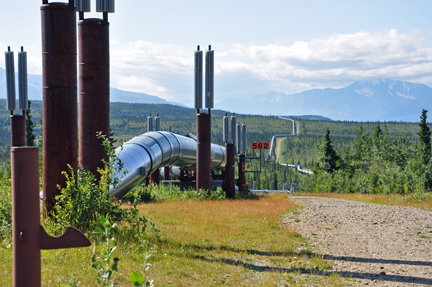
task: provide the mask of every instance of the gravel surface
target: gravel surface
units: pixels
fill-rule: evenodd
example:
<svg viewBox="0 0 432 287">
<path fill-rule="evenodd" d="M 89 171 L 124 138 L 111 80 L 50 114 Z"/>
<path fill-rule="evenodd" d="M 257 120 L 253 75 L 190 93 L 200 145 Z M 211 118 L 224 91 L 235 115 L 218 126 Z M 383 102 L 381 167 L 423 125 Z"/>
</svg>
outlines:
<svg viewBox="0 0 432 287">
<path fill-rule="evenodd" d="M 293 200 L 305 206 L 301 211 L 287 215 L 284 222 L 303 236 L 309 238 L 313 251 L 324 255 L 328 259 L 334 262 L 332 271 L 347 277 L 355 278 L 358 286 L 432 286 L 432 212 L 414 208 L 382 205 L 332 198 L 292 196 Z"/>
</svg>

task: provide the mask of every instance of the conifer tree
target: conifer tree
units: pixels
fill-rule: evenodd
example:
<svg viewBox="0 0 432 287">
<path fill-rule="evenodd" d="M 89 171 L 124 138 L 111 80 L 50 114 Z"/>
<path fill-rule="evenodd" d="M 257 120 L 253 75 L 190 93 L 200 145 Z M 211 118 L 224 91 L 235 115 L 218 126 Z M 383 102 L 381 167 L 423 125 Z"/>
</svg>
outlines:
<svg viewBox="0 0 432 287">
<path fill-rule="evenodd" d="M 322 170 L 328 173 L 332 173 L 339 168 L 337 164 L 339 160 L 339 157 L 333 147 L 330 138 L 330 132 L 328 127 L 325 135 L 322 139 L 321 144 L 317 145 L 318 150 L 317 155 L 317 161 L 316 166 L 318 170 Z"/>
<path fill-rule="evenodd" d="M 420 118 L 421 120 L 419 124 L 420 128 L 420 131 L 418 132 L 419 138 L 419 145 L 421 156 L 425 165 L 429 163 L 431 156 L 431 133 L 430 129 L 427 124 L 426 119 L 427 121 L 427 110 L 423 109 Z"/>
<path fill-rule="evenodd" d="M 32 122 L 31 107 L 31 102 L 29 99 L 28 104 L 28 110 L 24 110 L 23 112 L 25 117 L 26 125 L 26 138 L 27 146 L 34 146 L 35 137 L 34 132 L 34 127 L 37 125 Z"/>
</svg>

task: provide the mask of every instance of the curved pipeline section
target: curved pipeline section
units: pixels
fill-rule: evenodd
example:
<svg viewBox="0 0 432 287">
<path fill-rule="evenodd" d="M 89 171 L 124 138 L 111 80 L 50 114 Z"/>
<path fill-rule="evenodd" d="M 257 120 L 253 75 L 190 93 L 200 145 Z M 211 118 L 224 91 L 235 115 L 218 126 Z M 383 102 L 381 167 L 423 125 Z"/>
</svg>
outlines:
<svg viewBox="0 0 432 287">
<path fill-rule="evenodd" d="M 120 179 L 120 183 L 116 187 L 110 186 L 110 195 L 120 198 L 130 190 L 141 182 L 158 169 L 165 166 L 179 166 L 185 168 L 194 169 L 196 165 L 196 150 L 197 144 L 194 138 L 179 135 L 169 132 L 148 132 L 132 139 L 124 144 L 122 149 L 117 147 L 116 154 L 120 159 L 123 164 L 122 169 L 114 175 Z M 221 169 L 225 167 L 225 148 L 215 144 L 211 144 L 211 169 Z M 129 172 L 122 178 L 121 177 L 125 171 Z"/>
<path fill-rule="evenodd" d="M 281 137 L 288 137 L 297 136 L 296 132 L 295 121 L 291 119 L 280 116 L 277 117 L 280 119 L 292 121 L 293 127 L 293 133 L 291 134 L 284 134 L 274 135 L 271 140 L 270 151 L 269 149 L 268 159 L 271 159 L 273 154 L 274 154 L 274 150 L 276 142 L 276 138 Z"/>
</svg>

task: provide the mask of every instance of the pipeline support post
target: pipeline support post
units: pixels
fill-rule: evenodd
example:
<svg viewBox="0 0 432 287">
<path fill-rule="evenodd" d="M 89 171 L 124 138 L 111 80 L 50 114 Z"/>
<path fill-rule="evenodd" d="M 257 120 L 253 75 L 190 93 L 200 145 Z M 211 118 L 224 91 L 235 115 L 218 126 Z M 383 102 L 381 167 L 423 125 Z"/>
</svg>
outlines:
<svg viewBox="0 0 432 287">
<path fill-rule="evenodd" d="M 240 191 L 242 191 L 246 188 L 247 190 L 247 186 L 245 176 L 245 154 L 238 154 L 238 172 L 239 174 L 238 178 L 237 185 L 238 186 Z"/>
<path fill-rule="evenodd" d="M 232 199 L 235 197 L 235 147 L 234 143 L 226 143 L 225 146 L 225 164 L 226 162 L 225 171 L 225 187 L 226 197 Z"/>
<path fill-rule="evenodd" d="M 47 213 L 51 212 L 55 204 L 55 197 L 60 194 L 58 185 L 62 188 L 66 186 L 66 180 L 62 173 L 69 170 L 68 164 L 75 172 L 77 168 L 77 157 L 78 153 L 77 130 L 77 71 L 76 16 L 75 7 L 69 3 L 50 3 L 41 5 L 42 35 L 42 56 L 43 78 L 43 194 L 44 203 Z"/>
<path fill-rule="evenodd" d="M 160 170 L 158 169 L 150 175 L 150 182 L 156 185 L 159 185 L 160 183 Z"/>
<path fill-rule="evenodd" d="M 11 171 L 12 193 L 12 214 L 13 218 L 12 223 L 13 245 L 13 287 L 41 286 L 41 249 L 55 249 L 90 246 L 90 242 L 82 232 L 70 226 L 65 233 L 59 237 L 52 237 L 48 235 L 40 224 L 39 174 L 39 147 L 15 146 L 11 148 Z"/>
<path fill-rule="evenodd" d="M 196 179 L 196 190 L 199 191 L 199 189 L 206 190 L 210 196 L 211 188 L 211 113 L 198 113 L 197 116 L 197 164 L 196 168 L 197 172 Z"/>
<path fill-rule="evenodd" d="M 24 115 L 20 115 L 16 114 L 17 115 L 12 115 L 10 116 L 11 128 L 11 146 L 26 146 L 26 134 L 25 117 Z"/>
<path fill-rule="evenodd" d="M 97 138 L 96 134 L 100 132 L 108 138 L 110 134 L 110 72 L 109 49 L 109 23 L 101 19 L 84 19 L 78 22 L 79 60 L 79 162 L 82 167 L 90 171 L 98 180 L 100 176 L 97 168 L 104 168 L 103 158 L 107 162 L 109 159 L 101 138 Z"/>
<path fill-rule="evenodd" d="M 170 171 L 170 167 L 166 166 L 165 168 L 164 166 L 164 180 L 170 180 L 170 173 L 169 175 Z"/>
</svg>

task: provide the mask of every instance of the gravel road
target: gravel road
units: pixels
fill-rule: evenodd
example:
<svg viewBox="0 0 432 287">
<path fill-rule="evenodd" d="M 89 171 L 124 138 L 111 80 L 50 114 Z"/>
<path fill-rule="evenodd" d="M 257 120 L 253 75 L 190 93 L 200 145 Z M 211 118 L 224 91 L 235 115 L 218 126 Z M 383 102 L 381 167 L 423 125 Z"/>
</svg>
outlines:
<svg viewBox="0 0 432 287">
<path fill-rule="evenodd" d="M 339 273 L 344 276 L 355 278 L 358 286 L 432 286 L 432 212 L 414 208 L 382 205 L 332 198 L 292 196 L 293 200 L 305 206 L 300 212 L 287 215 L 284 222 L 303 236 L 309 238 L 309 242 L 314 245 L 314 251 L 324 254 L 326 258 L 334 262 L 332 271 Z"/>
</svg>

